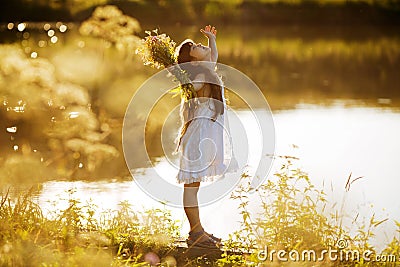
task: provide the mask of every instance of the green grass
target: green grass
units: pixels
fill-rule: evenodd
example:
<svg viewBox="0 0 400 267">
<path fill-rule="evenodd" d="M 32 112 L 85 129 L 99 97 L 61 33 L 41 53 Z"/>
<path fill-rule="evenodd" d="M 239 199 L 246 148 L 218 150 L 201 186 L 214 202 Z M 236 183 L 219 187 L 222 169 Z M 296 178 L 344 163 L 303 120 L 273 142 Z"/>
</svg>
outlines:
<svg viewBox="0 0 400 267">
<path fill-rule="evenodd" d="M 127 202 L 121 202 L 118 210 L 103 212 L 96 218 L 96 207 L 90 203 L 84 205 L 77 199 L 73 198 L 72 191 L 68 207 L 63 210 L 53 210 L 49 217 L 44 217 L 41 209 L 32 199 L 32 191 L 28 191 L 14 199 L 9 196 L 8 192 L 1 198 L 0 215 L 1 220 L 0 231 L 1 235 L 0 242 L 0 266 L 121 266 L 127 264 L 131 266 L 143 261 L 145 255 L 150 252 L 155 252 L 161 257 L 171 250 L 172 241 L 177 238 L 178 232 L 176 222 L 172 220 L 169 211 L 156 209 L 143 212 L 134 212 Z"/>
<path fill-rule="evenodd" d="M 370 250 L 372 259 L 381 254 L 387 255 L 391 254 L 395 255 L 398 261 L 400 244 L 398 233 L 383 251 L 378 251 L 370 243 L 378 227 L 383 227 L 389 218 L 376 218 L 374 214 L 369 218 L 358 218 L 359 214 L 350 214 L 344 208 L 344 202 L 340 204 L 328 202 L 327 193 L 324 189 L 320 189 L 311 183 L 307 173 L 296 167 L 297 158 L 284 156 L 279 158 L 283 161 L 281 169 L 255 192 L 258 197 L 258 211 L 254 212 L 254 201 L 249 201 L 251 187 L 248 175 L 243 175 L 243 182 L 232 195 L 232 198 L 240 200 L 239 210 L 242 215 L 241 228 L 232 234 L 229 246 L 235 249 L 254 250 L 247 260 L 255 264 L 271 264 L 270 259 L 261 259 L 257 256 L 261 249 L 270 251 L 275 250 L 282 250 L 288 252 L 295 250 L 301 252 L 308 250 L 316 251 L 317 258 L 323 250 L 336 250 L 343 255 L 356 251 L 361 255 Z M 276 266 L 396 266 L 396 263 L 390 262 L 383 264 L 378 264 L 372 261 L 354 260 L 332 260 L 325 256 L 323 261 L 278 262 L 275 254 L 274 258 Z M 360 178 L 353 178 L 349 175 L 345 194 L 351 196 L 350 185 L 356 186 L 356 181 Z M 353 227 L 345 223 L 346 218 L 353 218 Z M 228 256 L 223 262 L 230 261 Z M 400 228 L 396 231 L 400 234 Z M 395 222 L 399 228 L 399 223 Z M 340 247 L 345 244 L 345 248 Z"/>
<path fill-rule="evenodd" d="M 380 252 L 369 243 L 376 229 L 385 225 L 389 219 L 371 217 L 364 220 L 355 231 L 350 231 L 343 221 L 345 217 L 359 217 L 355 214 L 347 214 L 343 208 L 327 201 L 327 192 L 314 186 L 305 172 L 297 168 L 294 157 L 281 157 L 282 163 L 281 169 L 256 191 L 259 201 L 250 200 L 250 178 L 244 173 L 242 182 L 232 194 L 231 198 L 239 201 L 238 209 L 242 217 L 240 229 L 232 233 L 225 243 L 226 247 L 231 250 L 246 252 L 245 254 L 224 254 L 221 259 L 213 260 L 202 258 L 192 259 L 188 262 L 184 260 L 173 245 L 173 241 L 179 238 L 179 227 L 167 209 L 155 209 L 144 211 L 134 211 L 128 202 L 121 202 L 118 209 L 111 211 L 99 211 L 98 207 L 90 203 L 84 204 L 74 197 L 74 191 L 69 192 L 69 205 L 63 210 L 53 210 L 45 217 L 39 205 L 34 202 L 32 189 L 16 197 L 11 197 L 8 191 L 0 198 L 0 266 L 147 266 L 145 259 L 151 256 L 161 259 L 159 266 L 172 266 L 166 262 L 178 260 L 179 266 L 243 266 L 247 263 L 251 266 L 263 266 L 269 262 L 259 258 L 258 253 L 264 248 L 289 251 L 313 249 L 318 253 L 325 249 L 339 249 L 339 240 L 345 240 L 348 246 L 343 251 L 356 250 L 362 253 L 367 250 L 373 251 L 372 257 L 381 253 L 400 256 L 400 246 L 399 235 L 393 237 L 392 241 Z M 321 266 L 376 266 L 373 262 L 361 261 L 332 261 L 326 260 L 322 262 L 273 262 L 279 266 L 310 266 L 314 264 Z M 349 176 L 349 184 L 356 186 L 355 180 Z M 394 262 L 378 266 L 395 266 Z M 400 223 L 396 223 L 400 233 Z M 257 212 L 253 211 L 257 205 Z"/>
</svg>

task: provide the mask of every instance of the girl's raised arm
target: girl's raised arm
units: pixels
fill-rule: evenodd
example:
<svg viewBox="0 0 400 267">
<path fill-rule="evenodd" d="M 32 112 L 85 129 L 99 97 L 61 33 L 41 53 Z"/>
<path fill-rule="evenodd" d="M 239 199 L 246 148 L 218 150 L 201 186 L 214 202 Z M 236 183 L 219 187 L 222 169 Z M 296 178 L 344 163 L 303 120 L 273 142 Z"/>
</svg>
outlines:
<svg viewBox="0 0 400 267">
<path fill-rule="evenodd" d="M 213 28 L 210 24 L 203 29 L 199 30 L 208 38 L 208 45 L 211 49 L 211 61 L 213 62 L 217 62 L 218 56 L 218 52 L 216 42 L 216 37 L 217 31 L 214 26 Z"/>
</svg>

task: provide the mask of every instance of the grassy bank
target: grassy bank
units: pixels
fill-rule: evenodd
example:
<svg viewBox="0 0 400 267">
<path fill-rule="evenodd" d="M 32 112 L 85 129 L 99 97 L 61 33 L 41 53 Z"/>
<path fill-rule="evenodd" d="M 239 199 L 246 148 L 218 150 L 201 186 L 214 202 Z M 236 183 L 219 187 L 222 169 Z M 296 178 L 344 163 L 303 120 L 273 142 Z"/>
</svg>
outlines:
<svg viewBox="0 0 400 267">
<path fill-rule="evenodd" d="M 179 237 L 179 228 L 167 209 L 161 210 L 136 211 L 126 202 L 121 202 L 117 210 L 104 211 L 90 203 L 82 203 L 74 197 L 74 192 L 70 192 L 69 204 L 64 210 L 52 210 L 47 217 L 35 202 L 31 191 L 12 198 L 7 192 L 3 194 L 0 204 L 0 266 L 147 266 L 151 264 L 161 266 L 265 266 L 326 266 L 377 266 L 376 262 L 372 261 L 376 255 L 393 255 L 400 256 L 400 243 L 398 234 L 381 252 L 371 245 L 370 241 L 378 227 L 384 227 L 389 222 L 387 218 L 362 218 L 355 214 L 349 214 L 337 203 L 329 203 L 325 189 L 318 188 L 311 183 L 306 173 L 296 167 L 296 159 L 292 157 L 281 157 L 281 169 L 256 191 L 259 202 L 250 201 L 249 177 L 243 173 L 241 185 L 231 194 L 232 203 L 239 203 L 237 208 L 242 216 L 240 229 L 233 233 L 225 243 L 225 249 L 248 252 L 242 255 L 223 254 L 221 259 L 211 260 L 205 258 L 183 259 L 173 244 Z M 334 260 L 327 258 L 315 261 L 311 260 L 282 262 L 278 260 L 271 262 L 260 257 L 260 250 L 266 248 L 270 250 L 299 251 L 312 249 L 318 253 L 325 249 L 335 249 L 344 253 L 370 251 L 371 262 L 361 259 Z M 346 189 L 351 196 L 351 186 L 356 186 L 356 182 L 350 175 Z M 396 262 L 387 261 L 379 266 L 396 266 Z M 345 218 L 352 218 L 353 224 L 347 224 Z M 400 224 L 396 221 L 399 231 Z"/>
<path fill-rule="evenodd" d="M 143 261 L 147 254 L 156 252 L 161 257 L 170 252 L 173 240 L 177 238 L 177 228 L 168 211 L 164 210 L 150 210 L 143 212 L 133 211 L 127 202 L 120 202 L 118 210 L 97 212 L 97 207 L 89 203 L 81 203 L 79 199 L 73 198 L 73 192 L 70 192 L 69 206 L 62 210 L 52 210 L 48 216 L 44 216 L 42 210 L 33 200 L 32 191 L 28 191 L 15 198 L 10 197 L 7 191 L 2 197 L 0 204 L 0 216 L 2 223 L 0 227 L 0 266 L 122 266 L 126 264 L 133 266 L 137 263 Z"/>
</svg>

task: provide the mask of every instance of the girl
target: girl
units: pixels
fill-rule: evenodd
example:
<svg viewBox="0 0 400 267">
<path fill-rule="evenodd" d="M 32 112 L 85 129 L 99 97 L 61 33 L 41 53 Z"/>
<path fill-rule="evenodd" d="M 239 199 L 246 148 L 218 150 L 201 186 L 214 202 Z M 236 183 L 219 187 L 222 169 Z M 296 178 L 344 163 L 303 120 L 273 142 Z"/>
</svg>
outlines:
<svg viewBox="0 0 400 267">
<path fill-rule="evenodd" d="M 179 66 L 188 73 L 196 92 L 196 97 L 187 102 L 182 101 L 180 110 L 182 122 L 182 126 L 178 138 L 178 149 L 181 154 L 180 161 L 180 169 L 177 177 L 178 183 L 184 183 L 183 204 L 190 226 L 189 236 L 187 240 L 188 247 L 220 248 L 221 239 L 205 232 L 200 221 L 197 194 L 201 182 L 211 181 L 224 176 L 228 166 L 236 170 L 237 163 L 226 164 L 226 160 L 224 148 L 224 119 L 225 103 L 222 83 L 215 70 L 218 54 L 216 43 L 216 28 L 209 25 L 200 30 L 208 39 L 208 47 L 190 40 L 185 40 L 177 49 Z"/>
</svg>

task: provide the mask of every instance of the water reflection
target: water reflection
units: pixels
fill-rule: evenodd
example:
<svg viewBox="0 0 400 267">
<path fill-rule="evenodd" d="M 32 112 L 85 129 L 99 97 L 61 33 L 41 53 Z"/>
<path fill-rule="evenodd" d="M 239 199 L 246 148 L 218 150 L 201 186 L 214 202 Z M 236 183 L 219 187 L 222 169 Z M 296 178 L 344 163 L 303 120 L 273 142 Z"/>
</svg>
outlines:
<svg viewBox="0 0 400 267">
<path fill-rule="evenodd" d="M 263 91 L 273 109 L 284 109 L 293 108 L 300 100 L 307 103 L 323 103 L 332 99 L 355 99 L 362 100 L 373 106 L 382 105 L 376 101 L 381 98 L 393 99 L 389 106 L 400 106 L 400 91 L 393 85 L 400 84 L 400 76 L 398 72 L 400 68 L 400 36 L 392 28 L 379 29 L 368 27 L 349 28 L 333 27 L 321 27 L 303 28 L 295 30 L 289 27 L 271 26 L 267 27 L 227 26 L 219 33 L 218 41 L 220 62 L 236 68 L 248 75 Z M 152 71 L 142 67 L 141 62 L 133 55 L 134 47 L 129 47 L 129 51 L 120 51 L 116 53 L 117 48 L 102 40 L 80 35 L 78 31 L 80 25 L 61 23 L 36 23 L 30 22 L 17 24 L 22 31 L 31 33 L 26 41 L 22 36 L 16 37 L 21 33 L 12 22 L 0 28 L 7 29 L 2 38 L 2 42 L 21 41 L 26 53 L 30 55 L 35 52 L 36 57 L 52 58 L 57 68 L 68 74 L 67 78 L 85 85 L 93 86 L 93 81 L 113 90 L 108 94 L 126 92 L 126 96 L 131 96 Z M 188 37 L 200 41 L 204 41 L 197 28 L 189 27 L 174 27 L 164 26 L 163 30 L 178 42 Z M 90 75 L 76 65 L 77 60 L 92 71 Z M 121 97 L 118 104 L 125 107 L 131 97 Z M 110 111 L 114 112 L 115 107 L 108 107 L 110 100 L 100 99 Z M 123 116 L 124 109 L 119 109 L 115 115 Z M 77 59 L 76 53 L 85 58 Z M 88 78 L 92 83 L 83 83 Z M 113 83 L 119 84 L 113 89 Z"/>
</svg>

